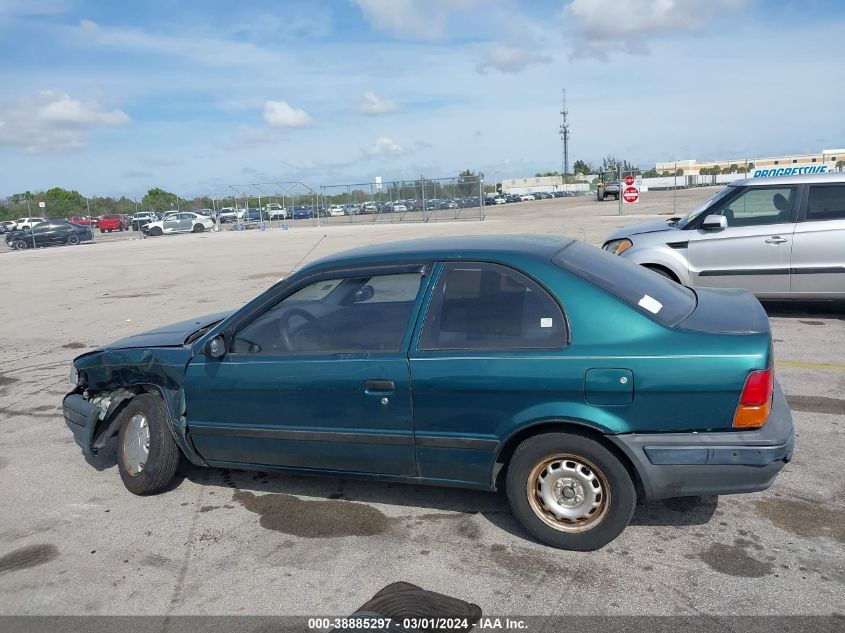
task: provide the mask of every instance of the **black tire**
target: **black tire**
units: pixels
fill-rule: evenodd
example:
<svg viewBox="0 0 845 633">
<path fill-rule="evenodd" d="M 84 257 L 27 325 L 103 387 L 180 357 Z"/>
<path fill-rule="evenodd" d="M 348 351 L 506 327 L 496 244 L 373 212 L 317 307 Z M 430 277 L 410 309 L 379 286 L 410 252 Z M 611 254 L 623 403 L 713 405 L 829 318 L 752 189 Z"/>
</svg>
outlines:
<svg viewBox="0 0 845 633">
<path fill-rule="evenodd" d="M 80 239 L 78 236 L 74 235 L 69 235 L 66 241 L 68 245 L 77 245 L 80 243 Z"/>
<path fill-rule="evenodd" d="M 614 197 L 614 199 L 618 201 L 619 199 L 619 194 L 616 194 Z"/>
<path fill-rule="evenodd" d="M 160 236 L 163 234 L 163 230 L 159 227 L 152 227 L 154 228 L 150 229 L 149 234 L 151 236 Z"/>
<path fill-rule="evenodd" d="M 199 224 L 194 225 L 193 230 L 193 232 L 198 233 L 202 233 L 205 229 L 203 224 L 197 223 Z"/>
<path fill-rule="evenodd" d="M 141 394 L 132 399 L 119 414 L 121 419 L 119 428 L 117 449 L 118 455 L 118 466 L 121 478 L 126 488 L 135 495 L 146 495 L 158 493 L 168 486 L 174 477 L 180 458 L 180 451 L 173 438 L 167 424 L 167 413 L 164 402 L 158 396 L 151 394 Z M 145 419 L 149 434 L 148 454 L 140 472 L 132 472 L 131 459 L 127 450 L 127 434 L 133 419 L 140 415 Z"/>
<path fill-rule="evenodd" d="M 541 542 L 561 549 L 581 551 L 590 551 L 598 549 L 615 539 L 627 527 L 635 508 L 637 496 L 633 482 L 624 464 L 607 448 L 598 442 L 585 436 L 569 433 L 546 433 L 527 438 L 516 449 L 508 465 L 506 482 L 507 496 L 513 513 L 526 529 Z M 567 490 L 567 473 L 586 479 L 584 473 L 599 484 L 591 494 L 600 505 L 583 520 L 569 521 L 554 518 L 540 499 L 541 481 L 555 482 L 564 484 L 559 494 L 569 493 L 572 489 Z M 533 498 L 529 494 L 529 476 L 538 483 L 531 487 Z M 539 478 L 534 473 L 548 464 L 541 472 L 546 474 Z M 556 466 L 559 476 L 552 470 Z"/>
<path fill-rule="evenodd" d="M 103 229 L 99 229 L 99 230 L 101 234 L 105 233 L 105 230 Z"/>
<path fill-rule="evenodd" d="M 14 246 L 12 247 L 18 250 L 24 250 L 28 248 L 29 246 L 26 241 L 22 240 L 17 240 L 13 242 Z"/>
</svg>

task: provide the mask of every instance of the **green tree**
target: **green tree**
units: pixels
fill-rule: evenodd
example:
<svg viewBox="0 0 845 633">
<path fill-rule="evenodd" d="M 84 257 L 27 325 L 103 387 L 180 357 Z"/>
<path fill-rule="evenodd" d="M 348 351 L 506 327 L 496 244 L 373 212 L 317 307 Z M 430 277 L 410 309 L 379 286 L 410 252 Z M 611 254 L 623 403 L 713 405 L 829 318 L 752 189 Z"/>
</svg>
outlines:
<svg viewBox="0 0 845 633">
<path fill-rule="evenodd" d="M 675 175 L 679 177 L 684 175 L 684 171 L 682 168 L 678 168 L 676 171 Z"/>
<path fill-rule="evenodd" d="M 593 168 L 590 164 L 585 161 L 578 159 L 580 160 L 576 160 L 573 166 L 573 173 L 577 175 L 588 175 L 594 173 Z"/>
<path fill-rule="evenodd" d="M 85 198 L 76 190 L 66 190 L 59 187 L 55 187 L 46 191 L 44 195 L 44 201 L 46 205 L 45 212 L 49 217 L 66 217 L 77 214 L 84 215 L 87 207 Z"/>
<path fill-rule="evenodd" d="M 747 169 L 750 170 L 754 169 L 755 166 L 754 163 L 750 163 L 747 165 Z"/>
<path fill-rule="evenodd" d="M 838 160 L 835 165 L 836 169 L 841 170 L 844 166 L 845 168 L 845 160 Z"/>
<path fill-rule="evenodd" d="M 144 209 L 154 211 L 168 211 L 172 208 L 181 207 L 186 201 L 179 199 L 176 194 L 157 188 L 152 188 L 144 195 L 141 202 Z"/>
<path fill-rule="evenodd" d="M 728 173 L 738 173 L 739 169 L 739 168 L 738 164 L 734 163 L 730 164 L 730 165 L 728 169 Z"/>
<path fill-rule="evenodd" d="M 479 192 L 479 180 L 482 174 L 477 174 L 471 170 L 467 169 L 459 173 L 457 180 L 456 189 L 459 196 L 463 197 L 475 195 L 477 196 Z M 427 193 L 425 197 L 431 197 Z"/>
</svg>

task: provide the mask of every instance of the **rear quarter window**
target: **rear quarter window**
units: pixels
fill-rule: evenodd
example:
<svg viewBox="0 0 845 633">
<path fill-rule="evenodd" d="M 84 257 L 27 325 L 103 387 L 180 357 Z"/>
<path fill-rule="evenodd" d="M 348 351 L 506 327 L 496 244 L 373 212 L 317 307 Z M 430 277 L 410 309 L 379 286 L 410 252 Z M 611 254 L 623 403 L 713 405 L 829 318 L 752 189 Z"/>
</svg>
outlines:
<svg viewBox="0 0 845 633">
<path fill-rule="evenodd" d="M 695 308 L 697 301 L 695 293 L 691 290 L 637 264 L 592 246 L 578 242 L 573 242 L 553 257 L 553 263 L 595 285 L 641 312 L 667 326 L 673 326 L 688 316 Z"/>
</svg>

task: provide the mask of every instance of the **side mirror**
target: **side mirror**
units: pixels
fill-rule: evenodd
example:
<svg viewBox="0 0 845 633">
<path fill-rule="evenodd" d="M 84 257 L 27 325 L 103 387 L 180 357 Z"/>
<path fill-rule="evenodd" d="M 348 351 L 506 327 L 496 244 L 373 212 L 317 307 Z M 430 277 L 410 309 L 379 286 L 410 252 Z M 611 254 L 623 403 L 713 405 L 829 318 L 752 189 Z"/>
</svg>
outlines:
<svg viewBox="0 0 845 633">
<path fill-rule="evenodd" d="M 226 350 L 225 338 L 221 333 L 207 342 L 203 351 L 204 355 L 214 359 L 219 359 L 225 356 Z"/>
<path fill-rule="evenodd" d="M 354 295 L 354 302 L 363 302 L 373 298 L 374 294 L 374 290 L 372 286 L 368 285 L 364 285 L 357 290 Z"/>
<path fill-rule="evenodd" d="M 709 215 L 704 218 L 701 226 L 702 230 L 713 231 L 726 229 L 728 226 L 728 222 L 726 217 L 721 215 Z"/>
</svg>

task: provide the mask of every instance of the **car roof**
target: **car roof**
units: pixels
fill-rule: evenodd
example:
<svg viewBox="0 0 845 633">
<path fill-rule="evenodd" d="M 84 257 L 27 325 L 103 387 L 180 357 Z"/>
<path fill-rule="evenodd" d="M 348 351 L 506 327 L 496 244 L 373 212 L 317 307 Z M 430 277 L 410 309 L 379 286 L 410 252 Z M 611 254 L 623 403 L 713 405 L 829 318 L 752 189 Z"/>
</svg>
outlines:
<svg viewBox="0 0 845 633">
<path fill-rule="evenodd" d="M 827 172 L 823 173 L 783 176 L 749 178 L 735 180 L 729 183 L 730 186 L 741 186 L 748 187 L 774 185 L 808 184 L 841 183 L 845 182 L 845 172 Z M 789 169 L 788 166 L 783 169 Z"/>
<path fill-rule="evenodd" d="M 319 269 L 404 261 L 490 260 L 495 261 L 513 256 L 526 257 L 547 261 L 562 249 L 573 242 L 572 238 L 561 236 L 537 235 L 493 235 L 487 236 L 444 237 L 420 239 L 377 244 L 346 251 L 315 261 L 302 270 L 313 272 Z"/>
</svg>

